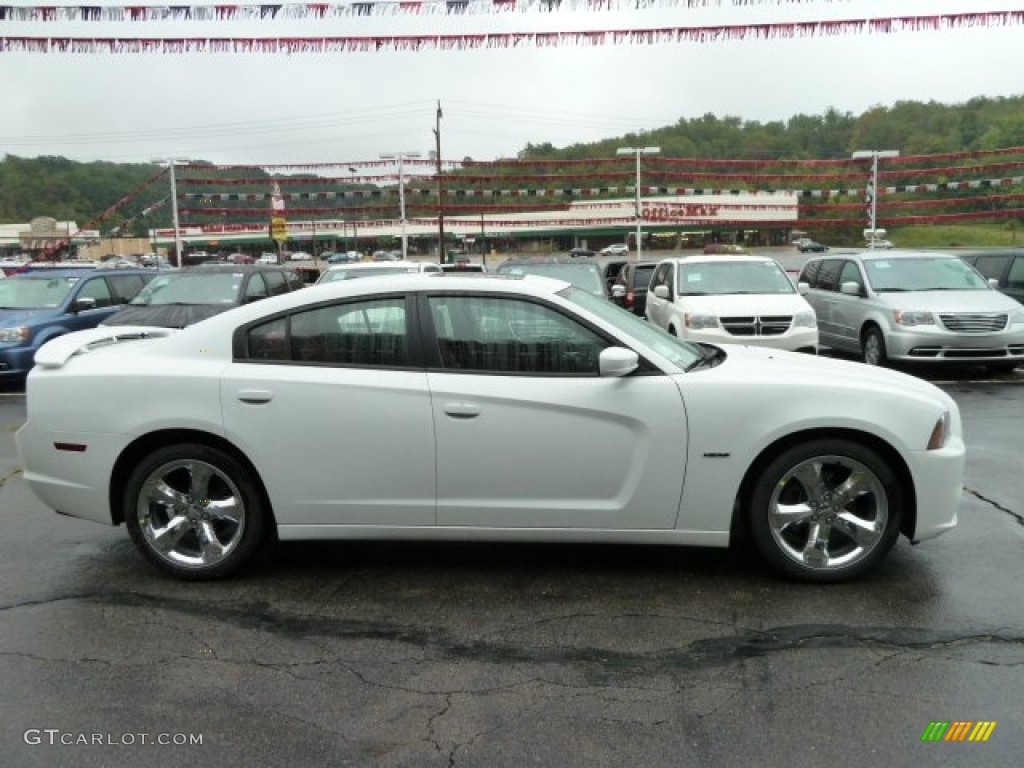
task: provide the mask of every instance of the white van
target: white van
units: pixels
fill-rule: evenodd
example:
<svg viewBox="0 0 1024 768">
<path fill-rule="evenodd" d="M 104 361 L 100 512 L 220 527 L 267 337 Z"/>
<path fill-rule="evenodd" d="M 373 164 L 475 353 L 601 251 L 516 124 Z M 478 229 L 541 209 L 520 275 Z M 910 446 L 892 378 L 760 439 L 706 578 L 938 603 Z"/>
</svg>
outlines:
<svg viewBox="0 0 1024 768">
<path fill-rule="evenodd" d="M 727 343 L 770 347 L 816 354 L 818 343 L 818 329 L 814 310 L 802 296 L 809 288 L 804 284 L 795 285 L 775 259 L 749 254 L 709 254 L 661 260 L 652 277 L 647 296 L 646 317 L 651 323 L 687 340 L 719 344 Z"/>
</svg>

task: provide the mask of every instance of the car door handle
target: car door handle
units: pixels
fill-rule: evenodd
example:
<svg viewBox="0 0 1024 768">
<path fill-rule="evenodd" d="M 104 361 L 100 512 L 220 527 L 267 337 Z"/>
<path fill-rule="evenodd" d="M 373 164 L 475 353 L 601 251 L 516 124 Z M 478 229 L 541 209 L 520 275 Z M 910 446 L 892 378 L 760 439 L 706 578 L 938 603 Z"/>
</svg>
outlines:
<svg viewBox="0 0 1024 768">
<path fill-rule="evenodd" d="M 460 402 L 445 403 L 444 409 L 445 413 L 454 418 L 461 419 L 469 419 L 477 417 L 481 412 L 481 407 L 473 403 Z"/>
<path fill-rule="evenodd" d="M 272 392 L 268 390 L 248 389 L 242 389 L 237 394 L 237 398 L 242 402 L 250 404 L 263 404 L 271 401 L 273 397 Z"/>
</svg>

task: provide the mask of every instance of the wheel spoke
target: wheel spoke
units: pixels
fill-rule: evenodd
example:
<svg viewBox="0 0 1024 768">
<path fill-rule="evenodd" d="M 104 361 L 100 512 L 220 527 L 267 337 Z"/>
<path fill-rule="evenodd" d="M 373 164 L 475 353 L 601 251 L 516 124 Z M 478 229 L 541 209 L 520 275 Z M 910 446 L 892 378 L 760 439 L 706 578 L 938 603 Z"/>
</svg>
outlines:
<svg viewBox="0 0 1024 768">
<path fill-rule="evenodd" d="M 210 499 L 209 489 L 211 480 L 214 475 L 214 469 L 205 463 L 195 462 L 190 462 L 187 466 L 190 476 L 190 481 L 189 494 L 195 498 Z"/>
<path fill-rule="evenodd" d="M 809 501 L 817 502 L 826 490 L 821 474 L 822 470 L 822 466 L 821 462 L 807 462 L 799 466 L 793 473 L 791 477 L 800 483 L 808 497 Z"/>
<path fill-rule="evenodd" d="M 172 487 L 162 480 L 159 480 L 151 484 L 151 489 L 148 495 L 149 501 L 167 506 L 177 511 L 185 505 L 185 495 Z"/>
<path fill-rule="evenodd" d="M 833 523 L 834 528 L 852 540 L 859 546 L 866 550 L 871 549 L 881 537 L 882 533 L 876 522 L 862 519 L 850 513 L 843 513 L 837 517 Z"/>
<path fill-rule="evenodd" d="M 823 568 L 829 564 L 828 544 L 831 527 L 828 523 L 815 522 L 811 524 L 810 532 L 802 553 L 802 557 L 805 562 L 813 567 Z"/>
<path fill-rule="evenodd" d="M 206 505 L 206 510 L 213 519 L 236 525 L 240 523 L 244 510 L 235 497 L 221 500 L 214 500 Z"/>
<path fill-rule="evenodd" d="M 173 552 L 190 528 L 187 518 L 183 515 L 177 515 L 169 520 L 165 527 L 152 527 L 149 538 L 155 548 L 160 551 L 166 553 Z"/>
<path fill-rule="evenodd" d="M 213 564 L 220 560 L 225 554 L 225 547 L 217 537 L 212 525 L 209 521 L 204 521 L 196 528 L 199 541 L 200 557 L 203 563 L 207 565 Z"/>
<path fill-rule="evenodd" d="M 845 507 L 863 493 L 867 493 L 871 490 L 872 480 L 867 474 L 859 470 L 853 470 L 847 480 L 842 483 L 834 489 L 835 502 L 837 506 Z"/>
<path fill-rule="evenodd" d="M 815 512 L 805 503 L 800 503 L 791 505 L 777 504 L 774 506 L 770 515 L 770 523 L 773 529 L 781 532 L 790 526 L 807 521 Z"/>
</svg>

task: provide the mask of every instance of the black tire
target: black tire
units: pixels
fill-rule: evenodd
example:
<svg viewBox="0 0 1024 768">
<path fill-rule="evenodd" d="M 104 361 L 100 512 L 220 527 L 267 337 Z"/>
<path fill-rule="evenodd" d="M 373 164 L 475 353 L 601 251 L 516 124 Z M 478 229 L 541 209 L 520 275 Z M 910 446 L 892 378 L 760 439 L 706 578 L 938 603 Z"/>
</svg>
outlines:
<svg viewBox="0 0 1024 768">
<path fill-rule="evenodd" d="M 862 359 L 866 364 L 883 367 L 888 365 L 888 360 L 884 336 L 879 328 L 872 326 L 865 331 L 862 338 Z"/>
<path fill-rule="evenodd" d="M 182 443 L 160 448 L 148 455 L 135 467 L 126 484 L 122 501 L 125 522 L 133 542 L 145 558 L 165 572 L 184 580 L 209 580 L 221 578 L 236 570 L 252 557 L 262 541 L 267 527 L 265 506 L 250 470 L 230 454 L 204 444 Z"/>
<path fill-rule="evenodd" d="M 841 581 L 858 576 L 874 567 L 892 547 L 898 536 L 904 512 L 904 492 L 895 474 L 877 452 L 859 443 L 844 439 L 820 439 L 791 447 L 772 460 L 755 481 L 747 517 L 750 534 L 760 554 L 773 567 L 790 576 L 803 581 L 820 583 Z M 855 477 L 857 485 L 854 495 L 842 495 L 841 488 Z"/>
</svg>

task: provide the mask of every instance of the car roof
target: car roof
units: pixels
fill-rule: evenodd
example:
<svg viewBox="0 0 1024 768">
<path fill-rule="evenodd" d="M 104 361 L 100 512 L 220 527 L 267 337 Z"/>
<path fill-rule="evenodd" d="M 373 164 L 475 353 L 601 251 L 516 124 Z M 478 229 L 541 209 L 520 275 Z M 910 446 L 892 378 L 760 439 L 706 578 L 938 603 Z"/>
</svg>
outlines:
<svg viewBox="0 0 1024 768">
<path fill-rule="evenodd" d="M 772 257 L 748 253 L 721 253 L 717 254 L 704 254 L 679 257 L 672 257 L 667 259 L 663 259 L 662 262 L 684 263 L 710 263 L 733 262 L 771 262 L 778 263 Z"/>
<path fill-rule="evenodd" d="M 154 270 L 139 268 L 100 268 L 92 266 L 79 266 L 77 267 L 30 267 L 25 271 L 9 276 L 11 278 L 63 277 L 81 277 L 85 274 L 114 275 L 151 275 L 156 274 Z"/>
<path fill-rule="evenodd" d="M 364 269 L 372 269 L 376 270 L 387 269 L 394 269 L 400 271 L 407 271 L 420 268 L 421 262 L 407 261 L 404 260 L 400 261 L 358 262 L 334 265 L 328 268 L 328 271 L 344 271 Z"/>
<path fill-rule="evenodd" d="M 878 259 L 891 260 L 906 259 L 926 257 L 959 259 L 960 254 L 950 252 L 919 250 L 870 249 L 846 254 L 816 255 L 807 261 L 818 261 L 830 259 L 859 258 L 863 260 L 874 260 Z"/>
<path fill-rule="evenodd" d="M 278 271 L 291 268 L 284 265 L 258 264 L 218 264 L 195 265 L 183 268 L 179 271 L 172 273 L 169 272 L 165 274 L 197 274 L 251 272 L 263 272 Z"/>
<path fill-rule="evenodd" d="M 571 265 L 584 268 L 589 268 L 596 263 L 588 260 L 575 259 L 568 256 L 560 256 L 555 255 L 551 256 L 514 257 L 507 259 L 498 267 L 500 269 L 506 265 L 513 266 L 518 266 L 534 264 L 558 264 Z"/>
</svg>

